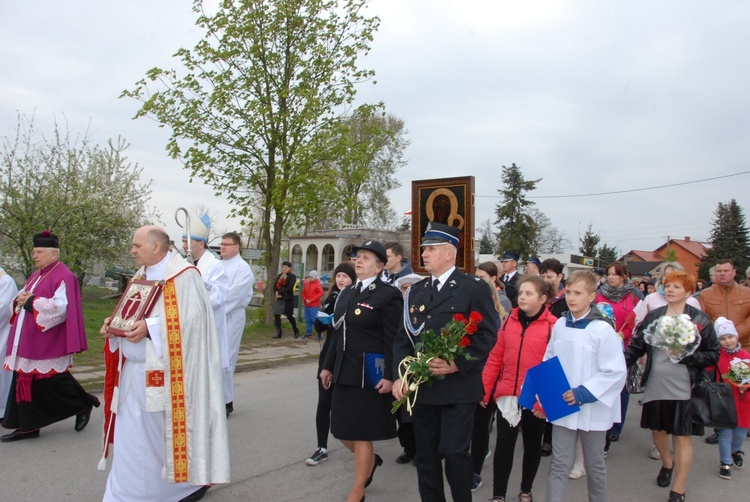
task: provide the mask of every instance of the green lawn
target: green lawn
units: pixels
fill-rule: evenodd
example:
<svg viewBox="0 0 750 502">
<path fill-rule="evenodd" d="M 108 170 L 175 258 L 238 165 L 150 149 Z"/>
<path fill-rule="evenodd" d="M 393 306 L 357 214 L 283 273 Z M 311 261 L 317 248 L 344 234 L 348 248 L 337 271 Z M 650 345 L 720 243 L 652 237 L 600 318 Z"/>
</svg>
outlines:
<svg viewBox="0 0 750 502">
<path fill-rule="evenodd" d="M 89 347 L 88 351 L 74 355 L 74 366 L 84 366 L 103 364 L 102 351 L 104 340 L 99 331 L 105 318 L 112 314 L 117 303 L 117 299 L 102 299 L 113 292 L 107 289 L 89 286 L 85 286 L 82 291 L 83 313 Z M 258 320 L 260 315 L 259 308 L 247 308 L 247 315 L 248 323 L 245 328 L 242 345 L 246 346 L 270 344 L 275 330 L 273 326 L 266 325 Z M 291 333 L 289 326 L 286 322 L 284 328 L 286 335 Z M 298 321 L 299 330 L 304 330 L 304 323 Z"/>
<path fill-rule="evenodd" d="M 103 363 L 102 351 L 104 340 L 99 331 L 105 318 L 110 316 L 114 310 L 118 299 L 102 299 L 104 296 L 112 294 L 112 290 L 90 286 L 84 286 L 82 291 L 83 314 L 89 349 L 88 351 L 74 355 L 74 365 L 79 366 L 97 365 Z"/>
</svg>

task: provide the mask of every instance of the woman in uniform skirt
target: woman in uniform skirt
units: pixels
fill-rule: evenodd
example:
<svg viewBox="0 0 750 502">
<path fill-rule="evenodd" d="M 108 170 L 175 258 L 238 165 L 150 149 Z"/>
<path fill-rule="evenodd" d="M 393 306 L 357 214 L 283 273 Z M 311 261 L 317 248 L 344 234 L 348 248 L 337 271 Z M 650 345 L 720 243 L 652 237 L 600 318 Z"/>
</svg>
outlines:
<svg viewBox="0 0 750 502">
<path fill-rule="evenodd" d="M 331 411 L 331 433 L 354 453 L 354 483 L 346 501 L 357 502 L 365 500 L 365 489 L 371 482 L 375 469 L 382 464 L 382 459 L 374 453 L 373 441 L 396 438 L 396 420 L 391 413 L 392 361 L 392 344 L 401 320 L 403 301 L 398 289 L 381 281 L 379 277 L 387 258 L 384 245 L 376 241 L 369 241 L 353 249 L 357 256 L 355 267 L 357 283 L 341 291 L 334 310 L 334 334 L 320 376 L 322 385 L 327 386 L 334 383 Z"/>
</svg>

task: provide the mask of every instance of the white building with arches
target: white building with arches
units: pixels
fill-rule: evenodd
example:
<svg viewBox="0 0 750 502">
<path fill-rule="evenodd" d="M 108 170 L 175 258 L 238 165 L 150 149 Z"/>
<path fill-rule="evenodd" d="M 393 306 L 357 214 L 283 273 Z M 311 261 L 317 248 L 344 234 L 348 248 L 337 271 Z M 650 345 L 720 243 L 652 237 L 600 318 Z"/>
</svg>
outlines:
<svg viewBox="0 0 750 502">
<path fill-rule="evenodd" d="M 351 226 L 342 229 L 322 230 L 311 234 L 299 236 L 289 236 L 288 241 L 288 252 L 289 260 L 292 264 L 292 271 L 301 278 L 306 276 L 309 271 L 317 270 L 324 284 L 332 280 L 330 274 L 340 262 L 348 260 L 348 253 L 353 246 L 358 246 L 369 240 L 377 240 L 383 243 L 394 241 L 399 242 L 404 249 L 404 256 L 408 258 L 411 254 L 411 231 L 389 231 L 369 229 Z"/>
</svg>

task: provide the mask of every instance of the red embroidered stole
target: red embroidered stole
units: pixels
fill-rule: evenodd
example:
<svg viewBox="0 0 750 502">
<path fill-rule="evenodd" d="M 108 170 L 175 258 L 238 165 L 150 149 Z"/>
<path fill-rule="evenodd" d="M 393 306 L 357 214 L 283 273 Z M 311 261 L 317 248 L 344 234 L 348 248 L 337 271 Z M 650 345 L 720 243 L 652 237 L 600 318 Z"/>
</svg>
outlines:
<svg viewBox="0 0 750 502">
<path fill-rule="evenodd" d="M 166 317 L 167 337 L 170 369 L 171 423 L 173 447 L 174 483 L 188 482 L 188 453 L 183 360 L 181 328 L 174 279 L 170 279 L 166 282 L 163 292 Z"/>
</svg>

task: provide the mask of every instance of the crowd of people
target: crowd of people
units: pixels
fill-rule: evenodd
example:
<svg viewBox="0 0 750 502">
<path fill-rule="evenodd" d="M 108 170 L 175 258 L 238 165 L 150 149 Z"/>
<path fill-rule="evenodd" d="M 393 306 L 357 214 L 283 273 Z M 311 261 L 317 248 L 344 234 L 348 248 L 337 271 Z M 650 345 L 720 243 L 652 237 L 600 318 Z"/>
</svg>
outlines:
<svg viewBox="0 0 750 502">
<path fill-rule="evenodd" d="M 377 452 L 377 442 L 398 437 L 403 450 L 395 462 L 416 465 L 419 494 L 423 501 L 446 501 L 446 487 L 453 501 L 468 501 L 482 484 L 483 462 L 492 456 L 492 502 L 506 502 L 518 433 L 524 444 L 517 501 L 530 502 L 542 457 L 552 456 L 546 483 L 546 501 L 565 501 L 569 480 L 586 476 L 590 501 L 607 500 L 607 455 L 622 434 L 631 391 L 638 387 L 641 407 L 640 428 L 650 430 L 653 446 L 648 455 L 662 462 L 654 484 L 667 489 L 669 502 L 683 502 L 693 457 L 692 437 L 706 433 L 690 401 L 699 380 L 721 381 L 737 360 L 750 360 L 750 288 L 736 283 L 736 270 L 731 259 L 720 259 L 711 271 L 711 281 L 702 286 L 676 262 L 662 262 L 655 277 L 634 283 L 623 262 L 613 262 L 600 271 L 575 270 L 566 277 L 561 261 L 532 257 L 519 269 L 520 256 L 511 250 L 465 274 L 456 267 L 460 233 L 453 227 L 431 221 L 420 241 L 422 265 L 429 276 L 416 275 L 400 243 L 369 240 L 352 249 L 349 261 L 339 264 L 331 274 L 332 284 L 326 295 L 316 270 L 311 270 L 301 283 L 305 330 L 303 335 L 293 315 L 296 278 L 288 261 L 274 281 L 276 339 L 282 336 L 282 316 L 286 316 L 296 338 L 322 340 L 318 368 L 317 445 L 305 464 L 313 467 L 328 459 L 330 434 L 351 451 L 351 486 L 346 501 L 361 502 L 384 460 Z M 253 282 L 252 270 L 240 256 L 240 236 L 232 232 L 222 235 L 220 261 L 207 248 L 210 221 L 195 215 L 194 233 L 183 235 L 183 247 L 192 264 L 171 248 L 168 234 L 158 226 L 145 226 L 135 231 L 131 253 L 140 267 L 113 316 L 106 319 L 99 333 L 106 338 L 105 443 L 100 469 L 113 457 L 104 495 L 105 501 L 162 500 L 189 502 L 200 500 L 212 484 L 229 483 L 229 445 L 226 421 L 234 410 L 233 376 Z M 7 349 L 0 381 L 2 425 L 12 431 L 0 440 L 12 442 L 39 438 L 42 427 L 75 416 L 74 430 L 83 431 L 100 400 L 85 391 L 70 373 L 73 354 L 87 349 L 78 281 L 59 258 L 60 242 L 46 230 L 33 238 L 36 268 L 21 290 L 0 269 L 0 298 L 9 312 L 0 339 Z M 718 445 L 718 476 L 727 481 L 744 463 L 742 448 L 750 426 L 750 402 L 733 386 L 736 427 L 712 430 L 705 441 Z M 427 339 L 458 320 L 471 328 L 455 351 L 423 360 L 431 385 L 414 384 L 401 361 L 418 361 Z M 568 383 L 559 396 L 523 395 L 531 369 L 559 367 Z M 664 340 L 676 324 L 687 338 L 676 344 Z M 394 411 L 393 402 L 407 398 L 408 405 Z M 491 427 L 497 432 L 494 447 L 490 446 Z"/>
<path fill-rule="evenodd" d="M 105 338 L 104 446 L 99 468 L 105 470 L 107 457 L 113 457 L 103 501 L 198 501 L 213 484 L 229 483 L 230 471 L 227 419 L 234 409 L 234 373 L 245 323 L 246 308 L 252 295 L 254 278 L 249 264 L 240 256 L 241 237 L 233 231 L 222 236 L 219 261 L 207 247 L 210 219 L 193 214 L 192 234 L 183 236 L 183 247 L 190 262 L 177 252 L 163 227 L 143 226 L 133 234 L 131 253 L 139 268 L 120 300 L 114 315 L 105 319 L 99 333 Z M 2 305 L 0 341 L 6 350 L 0 380 L 2 426 L 13 431 L 0 437 L 3 444 L 39 438 L 44 427 L 74 416 L 74 431 L 83 431 L 89 422 L 93 408 L 101 406 L 98 398 L 86 392 L 70 372 L 74 354 L 89 349 L 83 322 L 80 288 L 76 277 L 60 259 L 62 246 L 55 233 L 43 231 L 33 237 L 33 259 L 37 268 L 19 291 L 8 275 L 0 271 L 0 299 Z"/>
<path fill-rule="evenodd" d="M 633 281 L 624 262 L 615 262 L 598 271 L 577 270 L 565 278 L 564 265 L 554 258 L 542 261 L 533 256 L 520 268 L 518 254 L 508 250 L 495 261 L 478 264 L 474 275 L 457 273 L 454 260 L 459 235 L 444 225 L 432 223 L 422 238 L 421 253 L 427 279 L 410 270 L 391 282 L 382 266 L 390 260 L 374 241 L 359 249 L 353 260 L 356 278 L 343 280 L 345 303 L 331 325 L 319 328 L 328 331 L 319 370 L 318 447 L 306 463 L 312 466 L 327 458 L 328 416 L 351 412 L 353 406 L 368 410 L 356 428 L 373 427 L 372 418 L 378 416 L 389 424 L 382 434 L 361 435 L 368 443 L 363 455 L 354 455 L 354 479 L 348 502 L 364 501 L 366 489 L 383 459 L 376 454 L 371 442 L 394 436 L 396 425 L 403 450 L 397 463 L 415 462 L 422 501 L 446 500 L 443 471 L 452 500 L 468 500 L 482 484 L 482 463 L 492 455 L 493 502 L 507 501 L 515 446 L 519 433 L 524 441 L 518 501 L 533 501 L 532 489 L 542 456 L 552 456 L 545 494 L 548 501 L 566 500 L 568 480 L 586 476 L 590 501 L 604 501 L 607 496 L 606 454 L 621 439 L 633 379 L 637 379 L 641 407 L 640 428 L 650 430 L 654 446 L 647 454 L 663 464 L 654 477 L 655 486 L 669 488 L 668 501 L 683 502 L 693 456 L 692 436 L 705 434 L 703 425 L 693 418 L 691 403 L 693 385 L 702 377 L 720 380 L 734 358 L 750 358 L 742 346 L 750 345 L 750 289 L 736 283 L 732 260 L 718 260 L 710 282 L 702 286 L 676 262 L 664 262 L 643 282 Z M 350 306 L 355 298 L 361 309 L 356 286 L 368 280 L 395 284 L 404 296 L 401 312 L 394 308 L 391 322 L 401 323 L 393 341 L 393 351 L 385 350 L 385 385 L 371 391 L 359 384 L 352 398 L 331 403 L 329 395 L 339 382 L 334 376 L 343 354 L 363 330 L 353 327 L 363 314 Z M 430 362 L 432 373 L 442 378 L 422 388 L 409 416 L 401 409 L 389 417 L 385 398 L 377 411 L 364 405 L 361 393 L 380 398 L 389 386 L 397 401 L 407 392 L 398 373 L 398 361 L 415 354 L 424 329 L 440 329 L 454 313 L 467 314 L 480 309 L 486 322 L 481 337 L 471 338 L 471 357 Z M 580 411 L 550 420 L 541 402 L 528 408 L 518 404 L 528 370 L 554 358 L 560 362 L 570 387 L 559 399 Z M 721 479 L 731 479 L 732 468 L 742 467 L 750 410 L 738 387 L 733 387 L 738 422 L 736 428 L 715 430 Z M 665 349 L 657 335 L 665 319 L 686 318 L 698 341 L 690 351 L 676 356 Z M 378 339 L 387 341 L 394 335 L 377 324 Z M 497 434 L 493 449 L 488 444 L 493 423 Z M 349 355 L 360 370 L 367 363 Z M 366 265 L 371 254 L 378 265 L 374 269 Z M 348 447 L 352 440 L 332 430 Z"/>
</svg>

